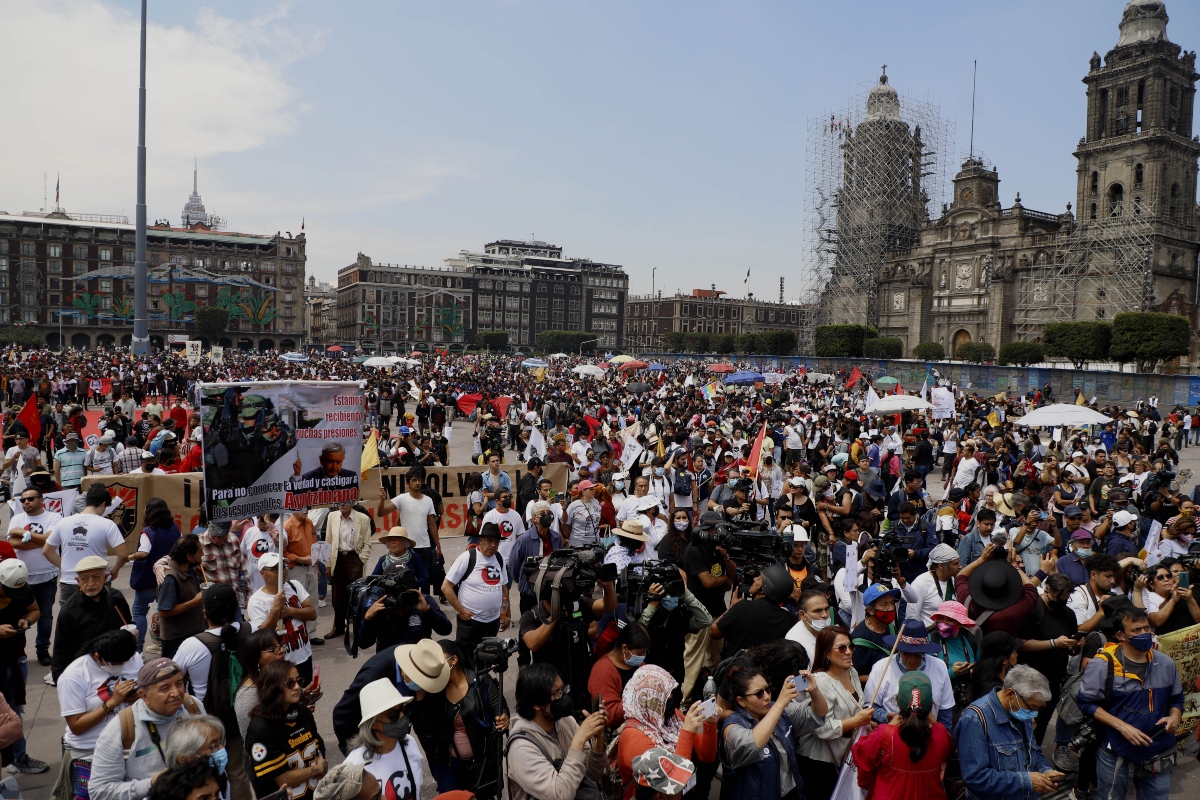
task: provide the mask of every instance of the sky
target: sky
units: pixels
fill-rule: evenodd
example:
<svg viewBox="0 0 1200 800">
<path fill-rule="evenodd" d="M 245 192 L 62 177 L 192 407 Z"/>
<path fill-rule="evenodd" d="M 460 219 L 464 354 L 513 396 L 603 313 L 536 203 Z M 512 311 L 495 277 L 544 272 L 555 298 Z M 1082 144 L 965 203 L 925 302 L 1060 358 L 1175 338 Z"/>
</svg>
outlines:
<svg viewBox="0 0 1200 800">
<path fill-rule="evenodd" d="M 213 0 L 205 3 L 151 0 L 148 45 L 148 218 L 178 220 L 191 188 L 193 158 L 199 159 L 199 188 L 208 211 L 226 218 L 229 229 L 257 233 L 306 230 L 309 273 L 329 282 L 362 251 L 377 262 L 441 266 L 444 259 L 499 238 L 535 238 L 562 246 L 567 254 L 625 266 L 633 294 L 717 287 L 739 295 L 748 269 L 748 290 L 764 298 L 797 297 L 805 264 L 806 126 L 845 105 L 886 64 L 890 83 L 901 92 L 938 105 L 957 132 L 949 155 L 955 168 L 968 151 L 973 61 L 979 60 L 974 145 L 1000 170 L 1002 203 L 1008 207 L 1019 190 L 1024 207 L 1059 214 L 1075 196 L 1075 147 L 1083 133 L 1088 59 L 1115 46 L 1124 0 L 1012 0 L 1002 3 L 920 0 L 669 2 L 661 0 L 456 0 L 450 3 L 391 0 Z M 135 0 L 0 0 L 0 71 L 8 75 L 0 149 L 6 159 L 0 209 L 13 214 L 43 208 L 43 175 L 48 175 L 51 206 L 57 179 L 66 211 L 134 215 L 139 3 Z M 1200 3 L 1167 0 L 1169 38 L 1189 49 L 1200 49 Z"/>
</svg>

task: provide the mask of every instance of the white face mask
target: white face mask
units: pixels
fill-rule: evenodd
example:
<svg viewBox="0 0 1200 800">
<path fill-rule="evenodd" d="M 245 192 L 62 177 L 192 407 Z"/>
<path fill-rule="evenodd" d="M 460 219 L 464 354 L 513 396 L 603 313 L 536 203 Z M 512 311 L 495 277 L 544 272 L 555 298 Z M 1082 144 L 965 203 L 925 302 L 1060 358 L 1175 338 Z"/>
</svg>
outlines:
<svg viewBox="0 0 1200 800">
<path fill-rule="evenodd" d="M 125 664 L 107 664 L 101 663 L 97 665 L 109 675 L 113 677 L 119 677 L 125 668 Z"/>
<path fill-rule="evenodd" d="M 815 619 L 808 616 L 808 624 L 812 630 L 819 631 L 830 626 L 832 621 L 829 617 L 822 619 Z"/>
</svg>

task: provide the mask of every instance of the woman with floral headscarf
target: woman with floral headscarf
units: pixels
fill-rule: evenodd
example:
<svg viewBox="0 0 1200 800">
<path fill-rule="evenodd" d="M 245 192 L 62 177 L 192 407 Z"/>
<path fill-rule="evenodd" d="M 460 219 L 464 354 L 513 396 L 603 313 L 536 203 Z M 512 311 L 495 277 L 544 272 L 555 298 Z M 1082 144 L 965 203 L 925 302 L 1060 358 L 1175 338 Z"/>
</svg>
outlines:
<svg viewBox="0 0 1200 800">
<path fill-rule="evenodd" d="M 644 665 L 636 670 L 623 691 L 622 702 L 625 718 L 625 726 L 620 736 L 617 754 L 619 771 L 623 781 L 625 800 L 633 797 L 636 787 L 633 777 L 632 762 L 639 755 L 654 747 L 659 747 L 694 761 L 713 762 L 717 756 L 717 737 L 716 716 L 706 719 L 703 714 L 701 701 L 694 703 L 685 715 L 677 708 L 683 694 L 678 683 L 665 669 L 655 665 Z"/>
</svg>

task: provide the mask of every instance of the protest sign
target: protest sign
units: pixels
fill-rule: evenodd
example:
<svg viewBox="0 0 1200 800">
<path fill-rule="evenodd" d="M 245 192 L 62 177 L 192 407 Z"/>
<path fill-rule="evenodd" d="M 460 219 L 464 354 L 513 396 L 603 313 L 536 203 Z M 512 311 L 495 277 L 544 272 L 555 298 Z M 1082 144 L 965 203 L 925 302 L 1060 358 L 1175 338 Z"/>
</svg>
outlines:
<svg viewBox="0 0 1200 800">
<path fill-rule="evenodd" d="M 426 467 L 426 483 L 442 494 L 443 510 L 439 530 L 439 536 L 454 536 L 463 535 L 467 517 L 467 498 L 466 481 L 468 475 L 483 471 L 477 466 Z M 362 483 L 362 503 L 373 515 L 379 501 L 379 490 L 382 485 L 391 499 L 407 490 L 403 480 L 408 468 L 372 469 Z M 554 488 L 560 494 L 566 491 L 568 472 L 566 464 L 553 463 L 544 465 L 542 477 L 551 480 Z M 501 465 L 501 471 L 510 475 L 515 499 L 520 479 L 527 471 L 523 464 Z M 399 524 L 397 515 L 393 511 L 381 521 L 376 519 L 377 528 L 385 530 Z"/>
<path fill-rule="evenodd" d="M 203 501 L 203 482 L 201 473 L 189 473 L 165 475 L 155 474 L 134 473 L 128 474 L 86 476 L 83 480 L 82 492 L 94 483 L 100 483 L 108 487 L 120 504 L 109 516 L 121 531 L 131 552 L 136 551 L 144 517 L 146 503 L 152 498 L 159 497 L 165 501 L 182 533 L 189 534 L 198 523 Z"/>
<path fill-rule="evenodd" d="M 1159 637 L 1158 648 L 1161 652 L 1169 656 L 1175 663 L 1184 693 L 1184 708 L 1182 721 L 1175 734 L 1180 737 L 1190 734 L 1195 731 L 1200 720 L 1200 625 L 1194 625 Z"/>
<path fill-rule="evenodd" d="M 357 500 L 360 464 L 362 452 L 363 391 L 356 382 L 278 381 L 201 384 L 199 388 L 203 436 L 205 499 L 210 520 L 227 520 Z"/>
</svg>

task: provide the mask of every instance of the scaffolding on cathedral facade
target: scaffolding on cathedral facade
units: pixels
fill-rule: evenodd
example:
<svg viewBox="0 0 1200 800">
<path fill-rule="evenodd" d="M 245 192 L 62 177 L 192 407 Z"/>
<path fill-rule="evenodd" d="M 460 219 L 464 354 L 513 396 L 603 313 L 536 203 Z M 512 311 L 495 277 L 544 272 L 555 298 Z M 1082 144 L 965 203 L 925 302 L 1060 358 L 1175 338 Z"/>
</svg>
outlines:
<svg viewBox="0 0 1200 800">
<path fill-rule="evenodd" d="M 815 309 L 799 333 L 799 353 L 813 353 L 813 332 L 818 325 L 848 323 L 876 325 L 878 321 L 877 280 L 887 252 L 909 248 L 919 240 L 920 227 L 929 219 L 929 208 L 939 209 L 945 195 L 954 130 L 953 123 L 942 118 L 938 106 L 896 92 L 888 83 L 885 69 L 878 84 L 863 84 L 844 110 L 809 120 L 807 154 L 806 235 L 810 261 L 800 274 L 801 302 Z"/>
<path fill-rule="evenodd" d="M 1017 298 L 1012 334 L 1014 341 L 1040 340 L 1045 325 L 1056 322 L 1079 321 L 1109 321 L 1117 313 L 1149 310 L 1156 301 L 1153 259 L 1155 249 L 1154 206 L 1138 199 L 1138 206 L 1132 209 L 1118 208 L 1106 218 L 1082 221 L 1062 230 L 1056 235 L 1051 255 L 1041 263 L 1032 263 L 1028 271 L 1017 279 Z"/>
</svg>

